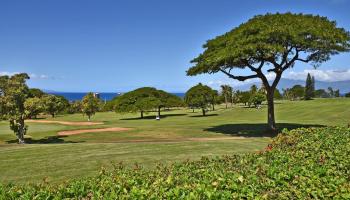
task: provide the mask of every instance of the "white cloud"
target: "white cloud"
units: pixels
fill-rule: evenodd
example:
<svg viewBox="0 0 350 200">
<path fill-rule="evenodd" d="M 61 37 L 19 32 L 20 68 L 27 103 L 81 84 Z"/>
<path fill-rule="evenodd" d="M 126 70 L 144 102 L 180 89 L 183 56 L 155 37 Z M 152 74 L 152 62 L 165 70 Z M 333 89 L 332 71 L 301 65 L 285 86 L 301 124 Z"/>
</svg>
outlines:
<svg viewBox="0 0 350 200">
<path fill-rule="evenodd" d="M 48 75 L 42 74 L 38 74 L 40 75 L 33 73 L 29 73 L 31 74 L 28 74 L 31 79 L 54 79 L 54 77 L 49 77 Z M 0 71 L 0 76 L 12 76 L 21 72 L 12 72 L 2 71 L 1 73 Z"/>
<path fill-rule="evenodd" d="M 297 80 L 305 80 L 308 73 L 315 77 L 316 80 L 321 81 L 331 82 L 338 81 L 343 81 L 350 80 L 350 69 L 344 70 L 323 70 L 314 69 L 310 70 L 306 70 L 299 72 L 292 71 L 286 72 L 283 76 L 283 78 Z"/>
</svg>

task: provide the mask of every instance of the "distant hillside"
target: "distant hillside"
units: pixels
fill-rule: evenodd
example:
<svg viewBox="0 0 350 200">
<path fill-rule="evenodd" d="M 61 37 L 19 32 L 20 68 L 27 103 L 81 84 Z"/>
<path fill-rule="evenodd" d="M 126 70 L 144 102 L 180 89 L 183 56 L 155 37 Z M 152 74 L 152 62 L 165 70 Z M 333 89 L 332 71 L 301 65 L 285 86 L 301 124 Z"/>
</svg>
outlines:
<svg viewBox="0 0 350 200">
<path fill-rule="evenodd" d="M 317 79 L 315 85 L 316 89 L 328 89 L 326 88 L 331 87 L 334 89 L 339 89 L 342 94 L 349 92 L 350 92 L 350 80 L 346 81 L 327 82 L 321 81 L 317 81 Z M 300 80 L 282 79 L 281 80 L 278 85 L 278 89 L 286 88 L 290 88 L 293 86 L 298 84 L 303 86 L 305 85 L 305 81 Z M 259 83 L 252 83 L 250 84 L 248 84 L 237 87 L 237 89 L 242 90 L 248 90 L 252 84 L 255 84 L 259 86 L 261 84 Z"/>
</svg>

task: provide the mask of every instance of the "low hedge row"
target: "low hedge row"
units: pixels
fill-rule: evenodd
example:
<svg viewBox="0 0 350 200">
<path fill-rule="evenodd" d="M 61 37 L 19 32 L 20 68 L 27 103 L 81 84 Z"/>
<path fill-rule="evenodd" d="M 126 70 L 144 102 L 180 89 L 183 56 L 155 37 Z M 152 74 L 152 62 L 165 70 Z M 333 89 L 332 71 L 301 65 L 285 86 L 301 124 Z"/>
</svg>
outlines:
<svg viewBox="0 0 350 200">
<path fill-rule="evenodd" d="M 11 185 L 0 185 L 0 198 L 9 199 L 126 199 L 251 199 L 308 199 L 312 198 L 329 199 L 350 199 L 350 129 L 338 127 L 326 127 L 324 128 L 302 128 L 280 133 L 266 149 L 260 152 L 241 155 L 224 156 L 210 159 L 205 157 L 198 161 L 190 161 L 167 166 L 159 166 L 153 170 L 146 170 L 138 166 L 127 168 L 119 164 L 114 166 L 114 170 L 106 170 L 102 169 L 96 177 L 72 181 L 59 185 L 42 184 L 21 186 Z"/>
</svg>

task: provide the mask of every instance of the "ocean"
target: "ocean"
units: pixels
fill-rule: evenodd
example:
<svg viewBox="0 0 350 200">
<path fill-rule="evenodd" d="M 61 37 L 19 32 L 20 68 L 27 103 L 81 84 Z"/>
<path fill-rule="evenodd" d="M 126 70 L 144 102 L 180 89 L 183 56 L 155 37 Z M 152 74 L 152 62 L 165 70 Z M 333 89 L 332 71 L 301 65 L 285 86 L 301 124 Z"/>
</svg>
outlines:
<svg viewBox="0 0 350 200">
<path fill-rule="evenodd" d="M 72 101 L 80 100 L 88 93 L 80 92 L 48 92 L 49 94 L 58 95 L 65 97 L 67 100 Z M 109 93 L 101 92 L 103 93 L 98 93 L 100 94 L 100 98 L 101 100 L 105 100 L 107 101 L 111 100 L 115 97 L 119 96 L 122 93 Z M 171 93 L 182 98 L 184 97 L 185 93 Z"/>
</svg>

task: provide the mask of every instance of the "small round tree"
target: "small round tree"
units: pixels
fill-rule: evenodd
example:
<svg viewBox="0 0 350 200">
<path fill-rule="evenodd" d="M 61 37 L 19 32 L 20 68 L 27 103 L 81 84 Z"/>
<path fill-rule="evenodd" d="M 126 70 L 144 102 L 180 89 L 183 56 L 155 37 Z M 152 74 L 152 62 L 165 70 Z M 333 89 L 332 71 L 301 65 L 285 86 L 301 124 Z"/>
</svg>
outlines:
<svg viewBox="0 0 350 200">
<path fill-rule="evenodd" d="M 203 47 L 205 48 L 204 52 L 192 60 L 195 65 L 187 71 L 187 75 L 191 76 L 206 73 L 212 74 L 213 73 L 221 72 L 233 79 L 241 81 L 257 78 L 261 80 L 266 90 L 266 97 L 268 104 L 268 114 L 267 116 L 269 129 L 276 130 L 274 110 L 274 92 L 281 78 L 284 71 L 293 67 L 296 62 L 310 63 L 316 66 L 330 59 L 330 56 L 343 52 L 348 51 L 350 46 L 349 42 L 350 38 L 349 32 L 336 26 L 336 22 L 329 20 L 325 17 L 309 15 L 288 13 L 282 14 L 273 14 L 259 15 L 254 17 L 247 22 L 222 35 L 208 41 Z M 233 69 L 249 69 L 252 73 L 249 75 L 237 75 Z M 273 73 L 275 76 L 274 80 L 268 82 L 267 73 Z"/>
<path fill-rule="evenodd" d="M 198 85 L 194 86 L 187 91 L 185 95 L 185 102 L 189 107 L 194 108 L 200 108 L 202 111 L 203 117 L 204 115 L 205 117 L 207 108 L 211 106 L 213 104 L 213 100 L 214 96 L 213 95 L 214 91 L 209 87 L 200 83 Z"/>
<path fill-rule="evenodd" d="M 47 95 L 43 96 L 42 100 L 44 111 L 52 116 L 53 119 L 59 112 L 60 112 L 64 110 L 67 106 L 67 104 L 69 105 L 64 98 L 54 95 Z"/>
<path fill-rule="evenodd" d="M 83 113 L 87 115 L 88 119 L 89 122 L 90 120 L 92 115 L 93 115 L 98 111 L 99 107 L 99 99 L 94 96 L 91 92 L 84 96 L 81 102 L 81 108 Z"/>
</svg>

